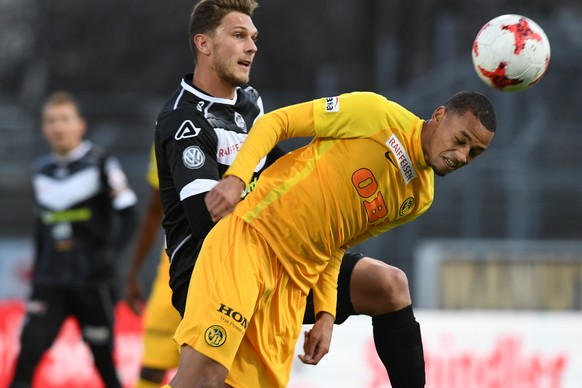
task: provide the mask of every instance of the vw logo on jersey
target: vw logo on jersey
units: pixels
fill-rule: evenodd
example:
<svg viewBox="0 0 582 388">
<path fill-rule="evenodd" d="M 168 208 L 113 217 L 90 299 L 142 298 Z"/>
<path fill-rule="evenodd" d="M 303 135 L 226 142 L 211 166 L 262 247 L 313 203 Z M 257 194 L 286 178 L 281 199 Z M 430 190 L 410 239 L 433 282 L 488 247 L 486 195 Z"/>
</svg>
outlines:
<svg viewBox="0 0 582 388">
<path fill-rule="evenodd" d="M 201 128 L 196 127 L 190 120 L 185 120 L 181 125 L 175 135 L 175 139 L 178 140 L 195 137 L 196 136 L 200 133 L 201 129 Z"/>
<path fill-rule="evenodd" d="M 234 119 L 235 122 L 237 126 L 243 130 L 246 134 L 247 130 L 246 123 L 243 117 L 237 112 L 235 112 Z"/>
<path fill-rule="evenodd" d="M 204 165 L 205 161 L 205 156 L 203 151 L 197 146 L 190 146 L 184 150 L 183 155 L 183 162 L 186 167 L 190 169 L 198 169 Z"/>
</svg>

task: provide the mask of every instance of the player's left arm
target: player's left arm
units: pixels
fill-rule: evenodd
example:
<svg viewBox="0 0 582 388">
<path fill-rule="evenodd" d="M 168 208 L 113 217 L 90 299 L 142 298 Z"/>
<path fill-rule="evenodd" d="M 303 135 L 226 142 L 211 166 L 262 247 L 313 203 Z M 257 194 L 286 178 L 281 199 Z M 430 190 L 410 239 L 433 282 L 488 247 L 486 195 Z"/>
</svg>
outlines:
<svg viewBox="0 0 582 388">
<path fill-rule="evenodd" d="M 295 137 L 348 138 L 368 137 L 382 128 L 385 114 L 385 106 L 388 102 L 383 96 L 369 93 L 350 93 L 338 97 L 334 97 L 335 105 L 329 105 L 329 99 L 321 99 L 282 108 L 266 114 L 257 120 L 232 165 L 223 176 L 223 180 L 209 192 L 205 199 L 206 204 L 214 222 L 233 211 L 240 198 L 239 194 L 251 180 L 255 168 L 259 161 L 271 151 L 278 142 Z"/>
<path fill-rule="evenodd" d="M 233 164 L 223 176 L 235 175 L 246 184 L 250 181 L 254 169 L 261 159 L 265 156 L 281 141 L 292 138 L 301 137 L 307 137 L 334 138 L 339 139 L 369 137 L 383 127 L 385 113 L 388 102 L 385 97 L 369 92 L 347 93 L 341 96 L 333 98 L 336 103 L 330 110 L 328 98 L 324 98 L 279 109 L 264 115 L 257 120 L 244 143 Z"/>
<path fill-rule="evenodd" d="M 306 364 L 315 365 L 329 352 L 336 312 L 337 296 L 337 281 L 342 258 L 344 254 L 344 249 L 338 249 L 331 258 L 326 268 L 320 275 L 318 281 L 313 289 L 313 296 L 316 321 L 311 330 L 305 333 L 304 350 L 305 354 L 299 356 L 300 360 Z"/>
<path fill-rule="evenodd" d="M 307 102 L 276 110 L 260 117 L 255 123 L 231 167 L 225 173 L 222 180 L 206 195 L 205 200 L 206 205 L 214 222 L 232 212 L 241 198 L 240 194 L 251 180 L 255 169 L 261 159 L 274 149 L 278 142 L 290 138 L 315 136 L 315 131 L 313 120 L 313 102 Z"/>
<path fill-rule="evenodd" d="M 129 187 L 125 173 L 124 173 L 118 160 L 112 156 L 108 156 L 105 161 L 104 166 L 104 172 L 111 199 L 112 206 L 119 218 L 119 225 L 111 246 L 113 256 L 118 255 L 129 243 L 134 232 L 135 232 L 138 220 L 137 206 L 137 197 L 133 190 Z"/>
</svg>

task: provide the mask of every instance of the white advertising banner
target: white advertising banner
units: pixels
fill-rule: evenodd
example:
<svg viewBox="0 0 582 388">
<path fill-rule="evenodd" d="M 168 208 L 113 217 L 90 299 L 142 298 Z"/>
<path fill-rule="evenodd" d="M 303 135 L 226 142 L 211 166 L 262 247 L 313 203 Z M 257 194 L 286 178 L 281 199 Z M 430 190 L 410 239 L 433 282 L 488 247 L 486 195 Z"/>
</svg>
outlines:
<svg viewBox="0 0 582 388">
<path fill-rule="evenodd" d="M 582 388 L 582 313 L 498 312 L 481 311 L 471 312 L 449 312 L 424 310 L 415 312 L 421 326 L 425 351 L 427 382 L 426 388 Z M 289 388 L 358 387 L 390 388 L 384 367 L 377 358 L 373 342 L 371 320 L 366 317 L 352 317 L 343 325 L 335 327 L 331 351 L 316 367 L 304 365 L 297 358 L 293 366 Z M 302 344 L 301 339 L 295 352 L 299 354 Z"/>
</svg>

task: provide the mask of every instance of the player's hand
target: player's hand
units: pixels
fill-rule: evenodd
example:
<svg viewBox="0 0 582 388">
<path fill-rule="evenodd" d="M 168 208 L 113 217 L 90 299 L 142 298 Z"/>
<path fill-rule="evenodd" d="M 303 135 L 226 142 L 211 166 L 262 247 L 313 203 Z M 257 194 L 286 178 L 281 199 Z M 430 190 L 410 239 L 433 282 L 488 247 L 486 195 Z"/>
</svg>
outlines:
<svg viewBox="0 0 582 388">
<path fill-rule="evenodd" d="M 127 287 L 126 300 L 132 312 L 138 316 L 142 314 L 144 307 L 143 291 L 136 277 L 130 274 L 128 277 L 128 283 Z"/>
<path fill-rule="evenodd" d="M 205 197 L 205 202 L 213 222 L 218 222 L 223 217 L 231 213 L 241 199 L 241 196 L 245 186 L 244 182 L 236 176 L 230 175 L 220 181 Z"/>
<path fill-rule="evenodd" d="M 303 349 L 305 353 L 304 355 L 299 355 L 299 358 L 303 363 L 311 365 L 317 365 L 324 355 L 329 352 L 334 322 L 334 317 L 330 314 L 326 312 L 320 312 L 314 325 L 310 331 L 305 332 L 305 339 Z"/>
</svg>

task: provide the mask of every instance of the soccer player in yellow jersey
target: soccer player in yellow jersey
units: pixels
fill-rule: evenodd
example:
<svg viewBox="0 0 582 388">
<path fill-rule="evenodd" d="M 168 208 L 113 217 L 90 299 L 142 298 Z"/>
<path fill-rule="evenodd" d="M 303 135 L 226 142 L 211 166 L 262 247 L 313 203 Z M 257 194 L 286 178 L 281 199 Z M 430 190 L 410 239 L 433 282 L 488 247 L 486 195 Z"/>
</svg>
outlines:
<svg viewBox="0 0 582 388">
<path fill-rule="evenodd" d="M 205 200 L 214 221 L 223 218 L 207 236 L 192 275 L 184 317 L 175 335 L 176 342 L 183 345 L 178 373 L 171 383 L 172 388 L 221 386 L 246 387 L 279 387 L 287 384 L 294 346 L 300 331 L 307 292 L 313 287 L 320 318 L 333 322 L 335 314 L 337 276 L 344 249 L 414 219 L 426 211 L 433 201 L 433 174 L 445 175 L 471 162 L 486 150 L 492 139 L 496 126 L 494 110 L 488 99 L 479 93 L 461 91 L 434 112 L 430 120 L 424 121 L 394 102 L 374 93 L 352 93 L 291 106 L 267 114 L 258 120 L 223 180 L 208 193 Z M 279 141 L 297 136 L 314 136 L 313 141 L 307 146 L 282 157 L 262 174 L 255 190 L 235 208 L 240 196 L 256 165 Z"/>
</svg>

